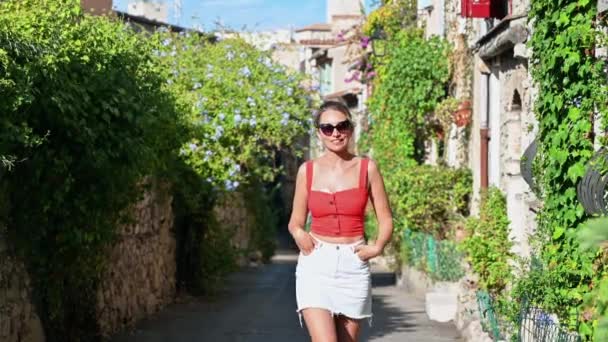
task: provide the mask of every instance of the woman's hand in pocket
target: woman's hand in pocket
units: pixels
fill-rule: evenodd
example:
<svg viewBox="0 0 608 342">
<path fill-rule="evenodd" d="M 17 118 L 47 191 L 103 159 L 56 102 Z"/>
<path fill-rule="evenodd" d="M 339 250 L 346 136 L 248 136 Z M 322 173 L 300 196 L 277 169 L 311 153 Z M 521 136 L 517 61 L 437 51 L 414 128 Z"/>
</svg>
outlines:
<svg viewBox="0 0 608 342">
<path fill-rule="evenodd" d="M 382 254 L 383 250 L 380 248 L 374 245 L 360 245 L 355 247 L 354 251 L 357 256 L 363 261 L 367 261 Z"/>
<path fill-rule="evenodd" d="M 316 241 L 309 233 L 302 229 L 298 229 L 293 235 L 293 237 L 297 245 L 300 250 L 305 256 L 311 254 L 314 249 L 317 243 Z"/>
</svg>

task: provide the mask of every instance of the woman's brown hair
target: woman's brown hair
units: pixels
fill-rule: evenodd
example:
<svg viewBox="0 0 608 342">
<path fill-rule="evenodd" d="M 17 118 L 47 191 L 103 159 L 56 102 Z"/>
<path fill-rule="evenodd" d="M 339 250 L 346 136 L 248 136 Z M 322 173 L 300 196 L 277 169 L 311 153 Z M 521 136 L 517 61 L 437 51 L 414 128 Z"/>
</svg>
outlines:
<svg viewBox="0 0 608 342">
<path fill-rule="evenodd" d="M 321 115 L 325 112 L 329 110 L 334 110 L 343 113 L 352 124 L 352 116 L 350 111 L 346 105 L 341 102 L 335 101 L 325 101 L 319 108 L 314 118 L 314 125 L 318 128 L 320 124 Z"/>
</svg>

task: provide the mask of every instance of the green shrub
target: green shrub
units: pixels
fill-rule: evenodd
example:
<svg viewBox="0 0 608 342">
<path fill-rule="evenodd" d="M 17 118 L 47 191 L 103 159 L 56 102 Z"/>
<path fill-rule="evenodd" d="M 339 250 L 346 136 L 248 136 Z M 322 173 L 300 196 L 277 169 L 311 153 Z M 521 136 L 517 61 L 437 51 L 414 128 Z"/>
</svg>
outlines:
<svg viewBox="0 0 608 342">
<path fill-rule="evenodd" d="M 105 18 L 84 16 L 81 12 L 79 0 L 26 0 L 0 2 L 0 82 L 3 93 L 0 104 L 3 114 L 0 120 L 0 155 L 13 160 L 11 170 L 3 176 L 9 194 L 8 235 L 26 261 L 33 281 L 34 293 L 49 341 L 80 341 L 97 339 L 99 331 L 95 318 L 97 286 L 106 267 L 105 252 L 113 241 L 117 225 L 128 220 L 129 205 L 135 202 L 143 189 L 138 185 L 144 176 L 162 173 L 167 169 L 174 151 L 182 144 L 180 117 L 173 96 L 161 89 L 165 81 L 159 76 L 152 57 L 153 46 L 129 31 L 121 24 Z"/>
<path fill-rule="evenodd" d="M 25 259 L 33 282 L 35 300 L 49 341 L 92 341 L 100 338 L 95 316 L 97 287 L 107 266 L 106 254 L 114 241 L 117 226 L 130 221 L 130 209 L 145 189 L 141 184 L 145 178 L 171 182 L 176 200 L 176 229 L 180 231 L 178 259 L 184 262 L 178 271 L 180 280 L 192 284 L 212 284 L 229 269 L 232 252 L 225 244 L 227 231 L 216 226 L 210 211 L 218 191 L 230 191 L 254 179 L 271 180 L 281 170 L 274 167 L 274 151 L 292 143 L 295 137 L 306 131 L 309 121 L 307 91 L 298 86 L 301 79 L 271 61 L 268 54 L 260 52 L 240 40 L 232 40 L 211 46 L 203 35 L 160 32 L 146 36 L 138 34 L 116 18 L 87 16 L 81 12 L 79 0 L 11 0 L 0 2 L 0 170 L 0 185 L 6 194 L 2 216 L 11 243 Z M 216 77 L 207 77 L 209 66 L 215 68 Z"/>
<path fill-rule="evenodd" d="M 481 289 L 486 290 L 494 296 L 500 295 L 512 278 L 512 271 L 509 263 L 513 257 L 510 250 L 512 243 L 509 237 L 509 222 L 506 209 L 506 200 L 498 188 L 491 188 L 482 194 L 479 217 L 469 217 L 466 222 L 467 238 L 463 241 L 462 246 L 473 269 L 479 276 Z"/>
<path fill-rule="evenodd" d="M 399 223 L 398 227 L 412 229 L 429 233 L 440 239 L 445 238 L 448 234 L 452 221 L 467 215 L 470 195 L 472 187 L 472 179 L 469 169 L 452 169 L 447 167 L 423 165 L 400 169 L 392 177 L 394 183 L 387 189 L 391 190 L 390 196 L 395 217 Z"/>
</svg>

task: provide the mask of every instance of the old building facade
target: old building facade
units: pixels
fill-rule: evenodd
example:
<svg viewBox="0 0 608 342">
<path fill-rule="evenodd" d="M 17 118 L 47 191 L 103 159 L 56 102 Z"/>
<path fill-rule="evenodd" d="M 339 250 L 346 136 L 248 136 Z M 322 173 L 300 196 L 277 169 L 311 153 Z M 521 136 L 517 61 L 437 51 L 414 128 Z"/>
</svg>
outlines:
<svg viewBox="0 0 608 342">
<path fill-rule="evenodd" d="M 433 0 L 431 5 L 420 10 L 419 14 L 427 36 L 438 35 L 447 39 L 453 46 L 453 57 L 454 74 L 449 94 L 460 100 L 471 102 L 472 118 L 468 128 L 468 139 L 461 139 L 464 130 L 453 126 L 448 144 L 446 162 L 452 166 L 468 166 L 473 173 L 473 213 L 478 210 L 480 191 L 490 186 L 500 188 L 506 196 L 511 235 L 514 242 L 513 252 L 524 257 L 530 256 L 531 251 L 528 239 L 536 227 L 536 212 L 540 203 L 521 173 L 522 155 L 534 140 L 538 128 L 533 111 L 534 90 L 528 64 L 530 52 L 526 46 L 530 33 L 527 16 L 530 0 L 503 0 L 491 2 L 492 7 L 485 12 L 470 8 L 471 2 L 467 0 Z"/>
<path fill-rule="evenodd" d="M 366 122 L 365 103 L 368 96 L 368 88 L 358 80 L 352 77 L 354 46 L 345 39 L 349 32 L 361 24 L 364 18 L 360 0 L 327 0 L 327 22 L 313 24 L 297 29 L 295 33 L 295 42 L 300 46 L 300 71 L 311 76 L 313 81 L 312 86 L 318 88 L 323 100 L 336 100 L 345 103 L 351 110 L 355 124 L 355 141 L 358 139 Z M 321 151 L 321 147 L 313 134 L 310 151 L 311 157 L 318 155 Z M 352 149 L 356 150 L 354 144 Z"/>
</svg>

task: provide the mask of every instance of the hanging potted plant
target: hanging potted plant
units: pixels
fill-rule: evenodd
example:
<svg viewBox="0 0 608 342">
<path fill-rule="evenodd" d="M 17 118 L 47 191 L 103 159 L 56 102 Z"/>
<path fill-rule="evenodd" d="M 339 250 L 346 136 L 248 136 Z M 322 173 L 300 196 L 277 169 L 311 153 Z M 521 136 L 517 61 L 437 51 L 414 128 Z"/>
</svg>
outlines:
<svg viewBox="0 0 608 342">
<path fill-rule="evenodd" d="M 459 103 L 457 110 L 454 113 L 454 123 L 459 127 L 465 127 L 471 122 L 472 112 L 471 104 L 470 100 L 464 100 Z"/>
<path fill-rule="evenodd" d="M 438 123 L 439 128 L 440 127 L 443 134 L 440 135 L 440 139 L 443 140 L 443 137 L 450 132 L 451 125 L 454 121 L 455 113 L 458 108 L 458 103 L 456 99 L 450 96 L 440 102 L 435 109 L 434 114 L 435 119 Z"/>
</svg>

